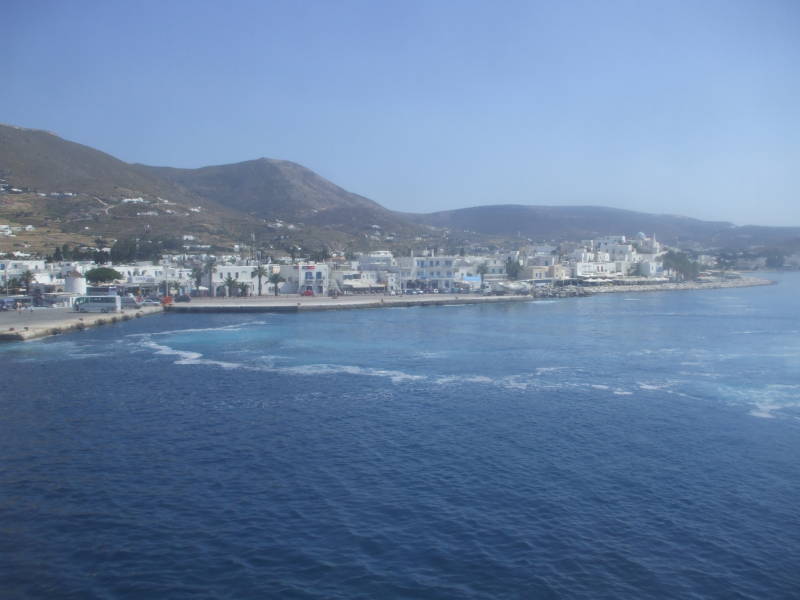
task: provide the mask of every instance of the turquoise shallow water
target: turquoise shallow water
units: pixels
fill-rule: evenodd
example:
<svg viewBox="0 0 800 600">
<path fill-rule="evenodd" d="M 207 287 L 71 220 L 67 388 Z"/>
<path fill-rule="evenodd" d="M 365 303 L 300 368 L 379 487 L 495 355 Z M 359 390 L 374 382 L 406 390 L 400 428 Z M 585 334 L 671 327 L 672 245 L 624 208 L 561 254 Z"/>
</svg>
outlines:
<svg viewBox="0 0 800 600">
<path fill-rule="evenodd" d="M 0 527 L 0 596 L 18 598 L 793 598 L 800 589 L 800 521 L 796 508 L 800 489 L 800 274 L 775 274 L 779 286 L 711 291 L 618 295 L 518 305 L 390 309 L 292 315 L 167 315 L 35 342 L 0 347 Z"/>
</svg>

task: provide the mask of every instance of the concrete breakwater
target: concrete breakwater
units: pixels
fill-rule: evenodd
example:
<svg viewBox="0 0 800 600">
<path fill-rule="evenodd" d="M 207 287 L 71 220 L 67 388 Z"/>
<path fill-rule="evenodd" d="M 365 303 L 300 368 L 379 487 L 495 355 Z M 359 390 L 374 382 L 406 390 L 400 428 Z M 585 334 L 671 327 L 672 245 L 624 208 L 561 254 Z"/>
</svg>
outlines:
<svg viewBox="0 0 800 600">
<path fill-rule="evenodd" d="M 80 331 L 87 328 L 126 321 L 144 316 L 163 312 L 159 305 L 124 311 L 116 314 L 79 313 L 66 309 L 53 308 L 19 312 L 11 311 L 0 313 L 0 341 L 23 341 L 75 331 Z"/>
</svg>

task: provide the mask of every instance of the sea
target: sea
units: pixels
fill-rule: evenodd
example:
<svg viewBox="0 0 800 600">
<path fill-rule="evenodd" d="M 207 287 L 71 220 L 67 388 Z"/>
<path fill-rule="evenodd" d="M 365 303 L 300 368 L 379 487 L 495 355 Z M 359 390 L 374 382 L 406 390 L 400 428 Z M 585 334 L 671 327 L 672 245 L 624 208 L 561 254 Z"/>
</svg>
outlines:
<svg viewBox="0 0 800 600">
<path fill-rule="evenodd" d="M 767 273 L 775 286 L 697 291 L 615 294 L 511 304 L 369 309 L 296 314 L 166 314 L 31 342 L 0 345 L 0 597 L 7 599 L 295 598 L 300 599 L 621 599 L 675 598 L 776 599 L 800 596 L 800 273 Z"/>
</svg>

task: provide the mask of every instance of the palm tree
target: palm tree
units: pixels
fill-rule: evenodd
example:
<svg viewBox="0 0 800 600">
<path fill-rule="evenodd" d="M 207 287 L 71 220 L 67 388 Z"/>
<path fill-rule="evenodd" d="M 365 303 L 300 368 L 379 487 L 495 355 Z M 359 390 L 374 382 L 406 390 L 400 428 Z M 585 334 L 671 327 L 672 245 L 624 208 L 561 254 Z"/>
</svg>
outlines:
<svg viewBox="0 0 800 600">
<path fill-rule="evenodd" d="M 209 291 L 211 296 L 216 296 L 216 287 L 213 281 L 213 276 L 217 269 L 215 265 L 215 259 L 209 258 L 206 262 L 204 266 L 203 271 L 208 275 L 209 285 Z"/>
<path fill-rule="evenodd" d="M 243 282 L 239 282 L 237 286 L 238 287 L 239 295 L 240 296 L 244 297 L 248 295 L 249 287 L 248 283 Z"/>
<path fill-rule="evenodd" d="M 484 261 L 477 266 L 476 271 L 480 276 L 481 280 L 481 292 L 484 288 L 484 282 L 485 274 L 489 273 L 489 268 L 488 264 Z"/>
<path fill-rule="evenodd" d="M 250 277 L 256 276 L 258 280 L 258 296 L 262 296 L 262 278 L 268 276 L 269 272 L 267 268 L 262 265 L 258 265 L 258 267 L 253 270 Z"/>
<path fill-rule="evenodd" d="M 274 284 L 274 290 L 275 296 L 278 296 L 279 292 L 278 284 L 287 281 L 278 273 L 274 273 L 269 276 L 268 282 Z"/>
<path fill-rule="evenodd" d="M 233 289 L 239 284 L 229 273 L 224 281 L 225 288 L 227 288 L 228 296 L 233 296 Z"/>
</svg>

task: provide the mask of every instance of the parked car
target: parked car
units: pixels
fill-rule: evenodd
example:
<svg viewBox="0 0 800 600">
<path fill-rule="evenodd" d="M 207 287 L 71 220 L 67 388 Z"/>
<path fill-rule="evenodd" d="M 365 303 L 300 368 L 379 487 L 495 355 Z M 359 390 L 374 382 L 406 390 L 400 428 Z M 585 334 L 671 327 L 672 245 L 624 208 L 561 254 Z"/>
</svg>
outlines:
<svg viewBox="0 0 800 600">
<path fill-rule="evenodd" d="M 311 290 L 306 290 L 302 292 L 303 297 L 304 296 L 314 296 L 314 292 Z"/>
<path fill-rule="evenodd" d="M 191 297 L 188 295 L 183 294 L 185 295 L 179 295 L 175 296 L 174 301 L 177 302 L 191 302 Z"/>
</svg>

